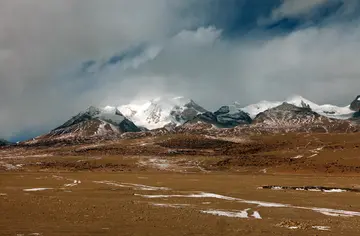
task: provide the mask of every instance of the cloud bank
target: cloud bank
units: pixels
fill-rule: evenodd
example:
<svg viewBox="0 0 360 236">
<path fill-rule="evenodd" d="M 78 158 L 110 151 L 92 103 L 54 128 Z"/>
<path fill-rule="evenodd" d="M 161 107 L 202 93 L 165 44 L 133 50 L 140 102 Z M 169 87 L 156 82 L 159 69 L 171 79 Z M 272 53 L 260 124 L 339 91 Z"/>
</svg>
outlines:
<svg viewBox="0 0 360 236">
<path fill-rule="evenodd" d="M 0 4 L 0 137 L 22 137 L 39 134 L 57 126 L 69 117 L 91 105 L 117 105 L 139 99 L 155 97 L 165 94 L 188 96 L 209 109 L 215 109 L 219 106 L 237 101 L 245 105 L 265 99 L 280 100 L 293 94 L 299 94 L 319 103 L 329 102 L 341 105 L 347 104 L 359 93 L 360 81 L 360 69 L 357 63 L 360 53 L 360 33 L 359 22 L 354 11 L 354 1 L 343 0 L 340 8 L 330 15 L 326 15 L 320 24 L 308 24 L 308 13 L 333 0 L 304 1 L 284 0 L 279 4 L 267 5 L 269 14 L 265 16 L 261 14 L 246 18 L 245 0 L 242 5 L 237 4 L 236 12 L 239 16 L 218 21 L 213 12 L 223 16 L 232 7 L 223 1 L 209 0 L 201 2 L 190 0 L 179 1 L 173 0 L 110 0 L 103 2 L 91 0 L 85 2 L 73 0 L 30 0 L 26 2 L 19 0 L 3 0 Z M 285 32 L 274 31 L 255 24 L 265 17 L 273 21 L 294 16 L 305 24 Z M 234 25 L 256 25 L 251 29 L 237 33 L 224 26 L 224 22 Z M 255 22 L 229 22 L 237 19 L 249 19 Z M 346 20 L 349 14 L 351 8 L 351 20 Z"/>
</svg>

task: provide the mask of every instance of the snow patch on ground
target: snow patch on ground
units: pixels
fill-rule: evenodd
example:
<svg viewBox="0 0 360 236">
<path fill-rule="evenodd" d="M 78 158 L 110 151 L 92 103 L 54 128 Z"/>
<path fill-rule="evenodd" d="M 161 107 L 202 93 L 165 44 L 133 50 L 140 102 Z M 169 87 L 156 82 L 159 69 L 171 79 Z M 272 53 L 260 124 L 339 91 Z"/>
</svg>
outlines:
<svg viewBox="0 0 360 236">
<path fill-rule="evenodd" d="M 335 216 L 350 217 L 356 216 L 360 217 L 360 212 L 352 211 L 341 210 L 325 208 L 311 207 L 304 207 L 291 205 L 289 204 L 275 203 L 259 201 L 247 200 L 217 194 L 201 192 L 201 193 L 190 194 L 186 195 L 148 195 L 134 194 L 137 196 L 141 196 L 141 197 L 153 199 L 158 198 L 210 198 L 221 199 L 231 201 L 233 201 L 255 205 L 259 207 L 265 207 L 288 208 L 308 210 L 331 216 Z"/>
<path fill-rule="evenodd" d="M 313 154 L 307 158 L 312 158 L 318 155 L 317 153 L 315 154 Z"/>
<path fill-rule="evenodd" d="M 172 189 L 165 187 L 158 187 L 145 185 L 141 184 L 127 183 L 123 183 L 121 184 L 127 185 L 133 187 L 134 187 L 135 190 L 153 191 L 155 191 L 163 190 L 167 191 Z"/>
<path fill-rule="evenodd" d="M 148 185 L 129 183 L 119 183 L 112 181 L 92 181 L 95 183 L 100 184 L 104 184 L 118 187 L 125 188 L 131 188 L 135 190 L 152 191 L 156 191 L 163 190 L 168 191 L 166 190 L 171 190 L 170 188 L 164 187 L 148 186 Z"/>
<path fill-rule="evenodd" d="M 321 192 L 321 190 L 319 189 L 308 189 L 308 191 L 315 192 Z"/>
<path fill-rule="evenodd" d="M 330 193 L 335 193 L 348 192 L 346 190 L 340 189 L 332 189 L 328 190 L 323 190 L 323 192 Z"/>
<path fill-rule="evenodd" d="M 41 191 L 50 190 L 54 188 L 31 188 L 29 189 L 23 189 L 23 191 L 28 192 L 32 192 Z"/>
<path fill-rule="evenodd" d="M 252 201 L 239 199 L 239 203 L 240 202 L 251 204 L 254 204 L 258 206 L 259 207 L 264 207 L 273 208 L 271 207 L 278 208 L 286 208 L 291 206 L 287 204 L 275 203 L 268 202 L 256 201 Z"/>
<path fill-rule="evenodd" d="M 77 184 L 81 184 L 81 181 L 79 180 L 74 180 L 73 183 L 68 184 L 64 184 L 64 187 L 73 187 L 79 185 Z"/>
<path fill-rule="evenodd" d="M 322 231 L 329 231 L 330 229 L 330 227 L 328 226 L 312 226 L 313 229 L 316 229 Z"/>
<path fill-rule="evenodd" d="M 317 212 L 321 213 L 322 214 L 327 216 L 340 217 L 351 217 L 354 215 L 348 214 L 344 214 L 340 212 L 333 212 L 318 210 Z"/>
<path fill-rule="evenodd" d="M 204 213 L 219 216 L 223 216 L 237 218 L 248 218 L 248 212 L 246 212 L 250 209 L 245 209 L 247 210 L 233 212 L 233 211 L 214 210 L 203 210 L 200 212 Z"/>
<path fill-rule="evenodd" d="M 213 198 L 227 200 L 231 201 L 235 201 L 238 199 L 234 198 L 216 194 L 210 193 L 201 192 L 201 193 L 185 195 L 147 195 L 135 194 L 136 196 L 140 196 L 146 198 Z"/>
<path fill-rule="evenodd" d="M 101 184 L 111 185 L 112 186 L 125 188 L 129 186 L 127 186 L 111 181 L 93 181 L 94 183 Z"/>
<path fill-rule="evenodd" d="M 283 190 L 283 188 L 281 187 L 276 186 L 271 188 L 273 190 Z"/>
<path fill-rule="evenodd" d="M 277 191 L 281 190 L 285 190 L 304 191 L 319 192 L 332 193 L 340 193 L 349 191 L 347 189 L 335 188 L 316 187 L 291 187 L 285 186 L 287 187 L 279 186 L 261 186 L 263 187 L 258 187 L 258 189 L 264 189 L 277 190 Z"/>
<path fill-rule="evenodd" d="M 155 203 L 149 203 L 150 205 L 159 207 L 163 207 L 176 208 L 181 208 L 186 207 L 191 205 L 189 204 L 171 204 Z"/>
<path fill-rule="evenodd" d="M 212 210 L 214 209 L 208 210 L 202 210 L 201 213 L 211 214 L 212 215 L 229 217 L 234 218 L 249 218 L 262 219 L 259 213 L 256 210 L 250 217 L 248 212 L 252 209 L 249 209 L 251 208 L 240 211 L 235 211 L 217 210 Z"/>
<path fill-rule="evenodd" d="M 286 228 L 293 230 L 295 229 L 299 229 L 301 227 L 295 226 L 287 226 Z"/>
<path fill-rule="evenodd" d="M 258 211 L 254 211 L 254 212 L 251 216 L 257 219 L 262 219 L 262 218 Z"/>
</svg>

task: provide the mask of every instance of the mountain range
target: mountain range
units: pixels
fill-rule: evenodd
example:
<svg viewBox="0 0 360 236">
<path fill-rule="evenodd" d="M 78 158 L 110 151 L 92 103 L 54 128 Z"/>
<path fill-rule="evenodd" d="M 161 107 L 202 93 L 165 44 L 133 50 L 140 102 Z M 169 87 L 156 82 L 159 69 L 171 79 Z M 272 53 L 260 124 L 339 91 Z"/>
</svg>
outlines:
<svg viewBox="0 0 360 236">
<path fill-rule="evenodd" d="M 279 106 L 285 102 L 286 103 L 291 104 L 298 107 L 308 107 L 315 112 L 319 114 L 330 118 L 341 119 L 347 119 L 351 118 L 354 112 L 360 109 L 360 103 L 357 109 L 352 110 L 350 106 L 340 107 L 333 105 L 329 104 L 319 105 L 308 100 L 300 96 L 296 95 L 290 97 L 284 101 L 278 101 L 272 102 L 268 101 L 264 101 L 241 108 L 235 103 L 239 109 L 243 110 L 243 111 L 248 113 L 253 119 L 260 113 L 272 108 Z"/>
<path fill-rule="evenodd" d="M 245 132 L 253 131 L 262 132 L 351 132 L 357 131 L 360 106 L 360 95 L 349 106 L 341 107 L 328 104 L 319 105 L 299 96 L 293 96 L 283 101 L 262 101 L 242 108 L 238 102 L 230 105 L 225 105 L 213 112 L 207 110 L 192 100 L 182 97 L 161 97 L 146 101 L 138 101 L 117 107 L 113 106 L 107 106 L 103 108 L 91 107 L 73 117 L 53 130 L 32 140 L 36 142 L 40 140 L 61 140 L 74 138 L 95 137 L 118 137 L 125 133 L 144 132 L 153 132 L 157 130 L 176 132 L 182 130 L 190 133 L 192 129 L 210 129 L 208 128 L 219 130 L 223 128 L 241 130 Z"/>
</svg>

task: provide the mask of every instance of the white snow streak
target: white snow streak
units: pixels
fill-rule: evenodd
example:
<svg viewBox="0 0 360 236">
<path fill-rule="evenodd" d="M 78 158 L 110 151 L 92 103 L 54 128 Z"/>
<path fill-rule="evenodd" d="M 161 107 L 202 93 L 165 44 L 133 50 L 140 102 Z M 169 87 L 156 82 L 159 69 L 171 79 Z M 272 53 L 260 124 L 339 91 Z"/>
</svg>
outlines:
<svg viewBox="0 0 360 236">
<path fill-rule="evenodd" d="M 104 184 L 118 187 L 125 188 L 131 188 L 135 190 L 153 191 L 164 190 L 171 190 L 170 188 L 164 187 L 148 186 L 148 185 L 129 183 L 119 183 L 112 181 L 92 181 L 95 183 L 100 184 Z"/>
<path fill-rule="evenodd" d="M 23 189 L 23 191 L 28 192 L 42 191 L 54 189 L 52 188 L 33 188 L 29 189 Z"/>
<path fill-rule="evenodd" d="M 244 203 L 256 205 L 259 207 L 265 207 L 288 208 L 308 210 L 331 216 L 335 216 L 350 217 L 356 216 L 360 217 L 360 212 L 352 211 L 341 210 L 325 208 L 311 207 L 304 207 L 287 204 L 275 203 L 259 201 L 246 200 L 212 193 L 207 193 L 201 192 L 201 193 L 185 195 L 148 195 L 134 194 L 137 196 L 141 196 L 141 197 L 154 199 L 155 198 L 213 198 L 239 202 Z"/>
</svg>

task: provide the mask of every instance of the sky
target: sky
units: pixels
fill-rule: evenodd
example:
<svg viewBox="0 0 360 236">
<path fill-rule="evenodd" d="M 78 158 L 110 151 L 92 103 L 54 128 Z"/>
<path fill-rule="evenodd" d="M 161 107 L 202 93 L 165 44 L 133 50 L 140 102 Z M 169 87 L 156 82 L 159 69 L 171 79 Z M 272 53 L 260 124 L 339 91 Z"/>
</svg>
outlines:
<svg viewBox="0 0 360 236">
<path fill-rule="evenodd" d="M 15 141 L 35 136 L 48 131 L 61 124 L 70 117 L 92 105 L 99 106 L 124 104 L 140 99 L 149 99 L 165 95 L 183 96 L 191 98 L 207 109 L 214 110 L 225 104 L 230 104 L 236 101 L 245 106 L 263 100 L 282 100 L 296 93 L 317 103 L 332 103 L 338 105 L 348 105 L 360 92 L 360 18 L 360 2 L 356 0 L 147 0 L 26 0 L 1 0 L 0 5 L 0 137 Z"/>
</svg>

